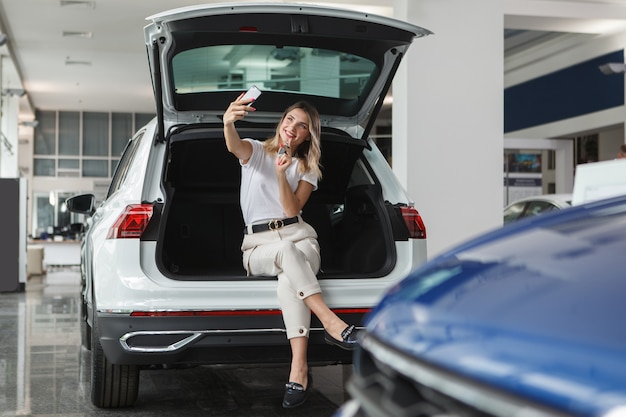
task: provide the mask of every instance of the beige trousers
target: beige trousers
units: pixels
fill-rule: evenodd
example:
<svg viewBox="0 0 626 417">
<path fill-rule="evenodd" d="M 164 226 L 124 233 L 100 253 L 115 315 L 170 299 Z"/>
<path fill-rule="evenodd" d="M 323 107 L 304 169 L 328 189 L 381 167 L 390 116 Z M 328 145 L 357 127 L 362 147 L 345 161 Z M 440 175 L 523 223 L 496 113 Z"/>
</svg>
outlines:
<svg viewBox="0 0 626 417">
<path fill-rule="evenodd" d="M 288 338 L 308 336 L 310 327 L 311 312 L 304 302 L 305 297 L 322 292 L 316 276 L 320 266 L 320 251 L 315 230 L 300 218 L 299 222 L 279 229 L 244 235 L 242 246 L 244 268 L 252 275 L 277 276 L 278 280 L 277 294 Z"/>
</svg>

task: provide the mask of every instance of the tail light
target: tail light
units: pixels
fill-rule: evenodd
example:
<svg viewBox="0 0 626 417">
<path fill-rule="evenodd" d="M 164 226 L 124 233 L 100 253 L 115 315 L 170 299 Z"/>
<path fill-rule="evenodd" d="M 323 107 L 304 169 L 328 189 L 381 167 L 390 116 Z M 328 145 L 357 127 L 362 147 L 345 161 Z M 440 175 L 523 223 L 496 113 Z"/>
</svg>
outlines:
<svg viewBox="0 0 626 417">
<path fill-rule="evenodd" d="M 128 205 L 122 214 L 118 218 L 110 229 L 108 234 L 107 239 L 119 239 L 140 238 L 147 226 L 153 213 L 153 204 L 137 204 L 135 205 Z"/>
<path fill-rule="evenodd" d="M 426 229 L 423 221 L 417 210 L 413 207 L 400 207 L 403 219 L 407 227 L 409 234 L 409 238 L 420 239 L 426 239 Z"/>
</svg>

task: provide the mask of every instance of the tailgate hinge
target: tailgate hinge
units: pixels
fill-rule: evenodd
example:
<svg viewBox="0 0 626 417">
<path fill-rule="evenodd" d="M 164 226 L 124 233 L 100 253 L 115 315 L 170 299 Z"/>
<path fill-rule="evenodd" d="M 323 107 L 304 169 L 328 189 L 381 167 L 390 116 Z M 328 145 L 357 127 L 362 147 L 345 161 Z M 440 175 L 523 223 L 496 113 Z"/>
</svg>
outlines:
<svg viewBox="0 0 626 417">
<path fill-rule="evenodd" d="M 294 15 L 291 16 L 291 17 L 291 32 L 294 33 L 309 33 L 308 20 L 306 16 Z"/>
</svg>

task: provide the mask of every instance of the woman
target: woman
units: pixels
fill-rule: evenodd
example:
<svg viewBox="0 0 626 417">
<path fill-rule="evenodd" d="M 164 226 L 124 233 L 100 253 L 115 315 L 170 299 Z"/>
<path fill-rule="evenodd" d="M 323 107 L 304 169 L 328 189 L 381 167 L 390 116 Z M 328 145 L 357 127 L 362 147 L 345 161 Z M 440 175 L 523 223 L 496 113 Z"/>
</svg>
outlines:
<svg viewBox="0 0 626 417">
<path fill-rule="evenodd" d="M 243 99 L 243 94 L 230 104 L 223 117 L 225 139 L 228 150 L 238 158 L 242 167 L 242 177 L 240 195 L 241 208 L 246 226 L 242 246 L 244 266 L 250 275 L 276 275 L 278 279 L 278 298 L 292 353 L 291 369 L 283 402 L 285 408 L 296 407 L 304 403 L 309 394 L 312 383 L 307 361 L 307 348 L 311 310 L 323 325 L 326 342 L 349 350 L 354 348 L 357 340 L 353 324 L 349 326 L 327 307 L 323 299 L 316 274 L 320 266 L 320 252 L 315 230 L 300 218 L 301 210 L 316 187 L 321 174 L 319 166 L 320 153 L 320 119 L 317 110 L 309 103 L 299 102 L 286 109 L 277 127 L 275 135 L 264 142 L 251 139 L 241 139 L 235 127 L 235 122 L 242 119 L 251 111 L 256 111 L 250 105 L 254 99 Z"/>
</svg>

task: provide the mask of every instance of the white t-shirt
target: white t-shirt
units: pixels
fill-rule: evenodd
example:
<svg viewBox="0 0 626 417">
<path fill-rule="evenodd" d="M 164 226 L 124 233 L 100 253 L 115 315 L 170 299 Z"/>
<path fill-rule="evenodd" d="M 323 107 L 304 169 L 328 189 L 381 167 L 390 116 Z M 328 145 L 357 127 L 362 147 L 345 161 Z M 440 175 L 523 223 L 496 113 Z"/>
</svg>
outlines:
<svg viewBox="0 0 626 417">
<path fill-rule="evenodd" d="M 242 174 L 240 194 L 240 203 L 245 224 L 251 224 L 264 223 L 273 219 L 281 219 L 287 217 L 280 202 L 275 166 L 277 155 L 270 155 L 264 151 L 262 142 L 252 139 L 244 139 L 252 144 L 252 155 L 246 164 L 240 163 L 242 167 Z M 295 192 L 299 182 L 303 180 L 311 183 L 317 190 L 318 177 L 312 170 L 302 174 L 298 171 L 299 160 L 294 158 L 293 163 L 287 168 L 286 175 L 291 189 Z"/>
</svg>

